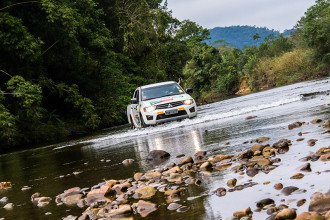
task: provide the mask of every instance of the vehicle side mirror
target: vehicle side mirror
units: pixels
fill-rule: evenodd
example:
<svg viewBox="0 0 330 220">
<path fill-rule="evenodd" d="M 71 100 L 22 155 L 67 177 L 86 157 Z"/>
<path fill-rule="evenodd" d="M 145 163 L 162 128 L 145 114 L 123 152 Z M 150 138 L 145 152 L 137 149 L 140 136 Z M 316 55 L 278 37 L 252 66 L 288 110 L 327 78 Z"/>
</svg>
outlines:
<svg viewBox="0 0 330 220">
<path fill-rule="evenodd" d="M 138 102 L 136 98 L 132 98 L 131 100 L 131 104 L 138 104 Z"/>
<path fill-rule="evenodd" d="M 189 95 L 190 94 L 193 92 L 193 89 L 191 88 L 187 88 L 186 91 Z"/>
</svg>

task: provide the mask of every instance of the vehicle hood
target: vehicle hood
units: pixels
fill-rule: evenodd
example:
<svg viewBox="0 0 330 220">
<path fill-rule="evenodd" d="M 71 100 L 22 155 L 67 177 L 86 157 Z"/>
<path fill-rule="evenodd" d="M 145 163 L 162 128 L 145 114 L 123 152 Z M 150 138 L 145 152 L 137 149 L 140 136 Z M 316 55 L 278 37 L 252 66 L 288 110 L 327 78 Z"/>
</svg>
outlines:
<svg viewBox="0 0 330 220">
<path fill-rule="evenodd" d="M 143 101 L 142 100 L 142 105 L 146 106 L 147 107 L 153 105 L 157 105 L 163 103 L 169 103 L 179 101 L 183 101 L 187 99 L 192 99 L 192 97 L 188 94 L 178 94 L 180 95 L 168 96 L 159 98 Z"/>
</svg>

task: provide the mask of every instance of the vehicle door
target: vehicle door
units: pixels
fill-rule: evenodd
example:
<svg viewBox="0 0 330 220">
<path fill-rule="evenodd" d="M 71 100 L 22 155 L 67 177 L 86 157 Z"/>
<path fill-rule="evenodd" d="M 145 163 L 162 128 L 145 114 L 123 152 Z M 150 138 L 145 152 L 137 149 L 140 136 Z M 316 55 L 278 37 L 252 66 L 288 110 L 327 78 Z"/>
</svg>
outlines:
<svg viewBox="0 0 330 220">
<path fill-rule="evenodd" d="M 134 120 L 135 124 L 140 127 L 139 109 L 140 101 L 140 92 L 139 87 L 134 93 L 133 97 L 131 101 L 131 103 L 130 107 L 131 105 L 132 120 Z"/>
</svg>

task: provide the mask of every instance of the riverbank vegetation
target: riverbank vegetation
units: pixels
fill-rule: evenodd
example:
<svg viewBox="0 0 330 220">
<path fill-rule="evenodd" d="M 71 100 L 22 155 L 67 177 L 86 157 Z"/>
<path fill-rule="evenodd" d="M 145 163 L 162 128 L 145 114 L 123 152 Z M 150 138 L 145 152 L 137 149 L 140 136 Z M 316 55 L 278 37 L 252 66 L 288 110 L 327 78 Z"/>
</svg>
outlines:
<svg viewBox="0 0 330 220">
<path fill-rule="evenodd" d="M 125 123 L 125 109 L 135 88 L 140 85 L 161 81 L 183 79 L 183 85 L 194 89 L 194 96 L 200 104 L 235 94 L 239 89 L 240 82 L 245 78 L 251 91 L 259 90 L 329 75 L 330 49 L 329 40 L 329 0 L 317 0 L 315 5 L 310 8 L 297 24 L 295 33 L 289 37 L 277 36 L 268 36 L 263 43 L 240 50 L 227 45 L 214 47 L 205 43 L 209 35 L 208 30 L 189 20 L 180 21 L 173 17 L 166 4 L 159 0 L 135 0 L 113 1 L 93 0 L 61 1 L 49 0 L 33 1 L 5 0 L 0 3 L 0 151 L 18 146 L 40 143 L 62 139 L 73 133 L 95 130 Z"/>
</svg>

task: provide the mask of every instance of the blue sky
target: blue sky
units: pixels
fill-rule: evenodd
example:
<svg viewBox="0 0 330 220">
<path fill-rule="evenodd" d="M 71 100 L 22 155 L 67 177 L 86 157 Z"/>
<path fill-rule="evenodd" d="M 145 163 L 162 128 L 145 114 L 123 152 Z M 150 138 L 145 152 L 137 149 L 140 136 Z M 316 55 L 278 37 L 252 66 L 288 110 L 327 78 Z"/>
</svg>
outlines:
<svg viewBox="0 0 330 220">
<path fill-rule="evenodd" d="M 266 28 L 282 31 L 286 29 L 291 29 L 304 14 L 311 5 L 315 4 L 315 0 L 168 0 L 168 8 L 173 11 L 173 16 L 181 20 L 188 19 L 194 21 L 200 25 L 207 28 L 222 27 L 236 25 L 255 25 L 258 27 L 268 27 Z"/>
</svg>

